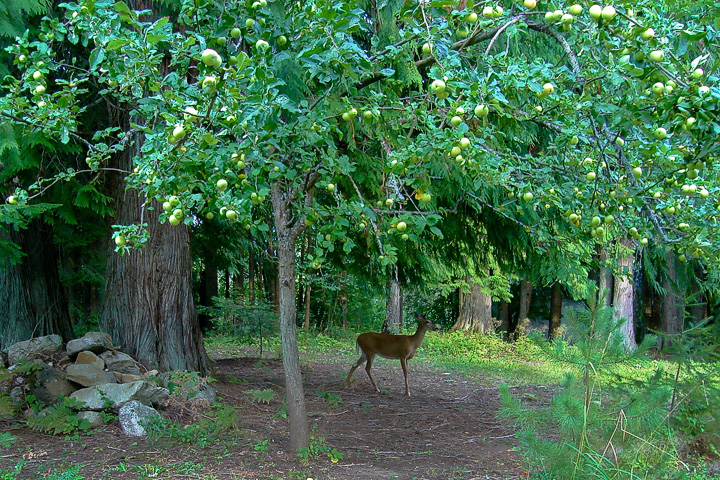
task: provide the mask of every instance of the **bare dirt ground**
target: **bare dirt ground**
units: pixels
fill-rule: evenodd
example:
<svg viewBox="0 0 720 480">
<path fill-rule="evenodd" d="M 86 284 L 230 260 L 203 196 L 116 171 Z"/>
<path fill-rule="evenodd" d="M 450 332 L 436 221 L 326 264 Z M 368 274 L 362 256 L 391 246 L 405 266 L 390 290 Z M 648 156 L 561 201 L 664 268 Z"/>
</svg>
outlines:
<svg viewBox="0 0 720 480">
<path fill-rule="evenodd" d="M 314 359 L 303 364 L 304 387 L 317 456 L 306 462 L 289 452 L 288 427 L 282 412 L 284 381 L 281 361 L 245 357 L 215 356 L 217 381 L 213 385 L 218 391 L 220 401 L 238 408 L 241 431 L 232 440 L 217 442 L 205 447 L 168 441 L 161 442 L 123 435 L 116 421 L 90 434 L 72 438 L 36 433 L 18 424 L 0 424 L 0 430 L 10 431 L 19 441 L 11 447 L 0 451 L 0 468 L 11 469 L 22 460 L 27 462 L 18 478 L 48 478 L 52 472 L 67 470 L 70 466 L 82 466 L 76 478 L 130 480 L 151 478 L 168 479 L 329 479 L 512 479 L 527 478 L 515 448 L 514 430 L 495 418 L 500 405 L 497 388 L 430 368 L 419 361 L 410 362 L 411 397 L 405 397 L 402 373 L 398 362 L 380 361 L 373 366 L 374 376 L 384 394 L 376 395 L 363 369 L 357 369 L 355 383 L 348 388 L 342 388 L 349 365 Z M 249 391 L 272 389 L 276 394 L 269 402 L 257 401 Z M 532 387 L 523 388 L 530 398 L 543 394 Z M 182 422 L 181 412 L 165 412 L 172 420 Z M 343 456 L 328 455 L 329 448 L 334 448 Z"/>
</svg>

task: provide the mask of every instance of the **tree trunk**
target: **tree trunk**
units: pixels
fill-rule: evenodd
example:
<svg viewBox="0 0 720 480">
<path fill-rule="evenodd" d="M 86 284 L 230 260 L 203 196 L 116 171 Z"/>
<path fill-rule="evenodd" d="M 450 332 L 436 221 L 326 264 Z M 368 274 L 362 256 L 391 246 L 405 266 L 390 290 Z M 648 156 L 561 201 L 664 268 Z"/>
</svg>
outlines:
<svg viewBox="0 0 720 480">
<path fill-rule="evenodd" d="M 674 340 L 682 330 L 685 307 L 684 290 L 680 288 L 677 273 L 677 256 L 672 250 L 668 250 L 665 256 L 667 264 L 667 275 L 663 282 L 663 287 L 667 292 L 663 299 L 662 304 L 661 331 L 664 336 L 660 340 L 660 348 L 669 346 L 674 343 Z"/>
<path fill-rule="evenodd" d="M 462 286 L 459 290 L 459 314 L 457 319 L 450 332 L 458 330 L 484 334 L 490 334 L 494 332 L 494 326 L 492 318 L 492 297 L 482 291 L 482 285 L 472 278 L 468 276 L 465 280 L 469 287 L 469 292 L 465 292 Z"/>
<path fill-rule="evenodd" d="M 305 402 L 297 341 L 297 313 L 295 305 L 296 269 L 296 247 L 295 242 L 299 233 L 291 229 L 290 197 L 278 184 L 272 184 L 271 195 L 277 241 L 277 258 L 279 293 L 281 346 L 285 378 L 289 425 L 290 429 L 290 446 L 292 451 L 298 452 L 309 447 L 310 433 Z"/>
<path fill-rule="evenodd" d="M 501 300 L 498 304 L 498 313 L 499 331 L 504 332 L 505 338 L 506 338 L 509 331 L 510 325 L 510 305 L 508 301 Z"/>
<path fill-rule="evenodd" d="M 249 237 L 249 245 L 248 268 L 248 280 L 249 298 L 249 302 L 251 305 L 255 303 L 255 274 L 256 266 L 254 246 L 254 240 L 251 234 Z"/>
<path fill-rule="evenodd" d="M 705 293 L 702 288 L 701 283 L 704 279 L 705 274 L 702 268 L 698 266 L 695 270 L 695 274 L 691 278 L 692 304 L 691 309 L 693 318 L 695 323 L 699 323 L 708 317 L 707 300 L 705 296 Z"/>
<path fill-rule="evenodd" d="M 304 330 L 309 332 L 310 328 L 311 296 L 311 285 L 309 284 L 305 286 L 305 302 L 304 325 Z"/>
<path fill-rule="evenodd" d="M 107 246 L 108 251 L 104 303 L 99 326 L 111 335 L 115 344 L 121 346 L 125 352 L 136 357 L 147 368 L 163 371 L 174 370 L 209 371 L 209 361 L 204 347 L 192 290 L 192 268 L 189 230 L 185 224 L 174 226 L 167 222 L 161 225 L 158 220 L 162 207 L 154 201 L 152 210 L 143 207 L 147 199 L 137 192 L 126 190 L 125 177 L 117 174 L 112 176 L 110 195 L 116 199 L 116 217 L 112 219 L 112 224 L 127 225 L 146 222 L 150 240 L 141 251 L 134 250 L 122 256 L 113 251 L 114 243 L 108 235 Z M 132 172 L 133 156 L 140 154 L 142 139 L 137 137 L 133 147 L 119 153 L 116 158 L 118 169 Z"/>
<path fill-rule="evenodd" d="M 606 249 L 599 245 L 600 253 L 599 251 L 600 265 L 598 279 L 598 287 L 600 292 L 604 292 L 603 299 L 603 306 L 608 307 L 612 306 L 613 290 L 613 278 L 611 270 L 606 265 L 607 258 L 608 260 Z"/>
<path fill-rule="evenodd" d="M 17 244 L 25 255 L 18 265 L 5 265 L 0 267 L 0 350 L 14 343 L 36 337 L 52 334 L 62 335 L 64 341 L 72 340 L 72 329 L 64 287 L 59 280 L 57 250 L 54 244 L 52 227 L 40 219 L 34 219 L 28 224 L 27 228 L 19 231 L 11 229 L 8 234 L 9 240 Z"/>
<path fill-rule="evenodd" d="M 517 324 L 513 333 L 514 338 L 516 339 L 527 334 L 530 322 L 529 315 L 530 308 L 532 297 L 532 293 L 533 287 L 531 282 L 524 278 L 520 283 L 519 314 Z"/>
<path fill-rule="evenodd" d="M 199 306 L 208 307 L 213 307 L 213 298 L 218 296 L 218 267 L 210 263 L 206 263 L 200 274 Z M 207 331 L 212 327 L 210 315 L 204 313 L 199 315 L 199 323 L 202 330 Z"/>
<path fill-rule="evenodd" d="M 632 280 L 634 261 L 634 255 L 632 250 L 619 254 L 618 265 L 620 272 L 615 276 L 614 281 L 613 302 L 615 319 L 625 318 L 626 320 L 619 333 L 621 334 L 625 345 L 630 351 L 637 347 L 634 328 L 634 292 Z M 631 240 L 626 237 L 617 241 L 621 248 L 626 249 L 631 249 L 632 245 Z"/>
<path fill-rule="evenodd" d="M 387 284 L 388 294 L 386 300 L 386 314 L 382 329 L 382 333 L 399 334 L 403 326 L 402 307 L 403 300 L 401 287 L 399 279 L 399 269 L 397 265 L 394 265 L 391 273 L 388 279 L 388 286 Z"/>
<path fill-rule="evenodd" d="M 562 291 L 562 287 L 559 282 L 556 281 L 552 286 L 551 291 L 550 314 L 550 318 L 548 336 L 549 339 L 556 339 L 559 335 L 559 329 L 561 325 L 562 315 L 562 302 L 563 298 Z"/>
</svg>

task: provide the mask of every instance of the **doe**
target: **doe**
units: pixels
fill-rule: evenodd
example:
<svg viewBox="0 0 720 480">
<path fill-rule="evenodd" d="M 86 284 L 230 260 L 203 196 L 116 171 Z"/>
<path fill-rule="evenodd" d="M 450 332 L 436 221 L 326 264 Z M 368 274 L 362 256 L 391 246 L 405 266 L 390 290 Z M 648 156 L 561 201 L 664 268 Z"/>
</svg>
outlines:
<svg viewBox="0 0 720 480">
<path fill-rule="evenodd" d="M 372 361 L 376 354 L 389 359 L 399 359 L 403 370 L 405 381 L 405 394 L 410 397 L 407 361 L 413 358 L 417 349 L 421 345 L 428 330 L 438 330 L 437 326 L 428 319 L 415 313 L 418 324 L 417 331 L 412 335 L 398 335 L 370 332 L 361 334 L 357 339 L 357 352 L 362 351 L 362 355 L 352 367 L 344 384 L 349 385 L 354 372 L 360 366 L 366 362 L 366 372 L 376 392 L 381 393 L 371 374 Z"/>
</svg>

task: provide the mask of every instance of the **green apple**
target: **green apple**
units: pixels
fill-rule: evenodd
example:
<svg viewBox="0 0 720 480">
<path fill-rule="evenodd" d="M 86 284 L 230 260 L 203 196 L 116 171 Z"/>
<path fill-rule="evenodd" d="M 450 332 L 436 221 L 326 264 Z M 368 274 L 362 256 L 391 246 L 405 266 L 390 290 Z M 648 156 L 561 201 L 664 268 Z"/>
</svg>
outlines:
<svg viewBox="0 0 720 480">
<path fill-rule="evenodd" d="M 171 207 L 175 207 L 175 206 L 179 205 L 180 201 L 178 197 L 174 195 L 168 198 L 168 202 L 170 203 Z"/>
<path fill-rule="evenodd" d="M 17 197 L 14 195 L 10 195 L 12 196 L 7 197 L 6 202 L 9 204 L 14 205 L 18 203 Z"/>
<path fill-rule="evenodd" d="M 198 110 L 195 108 L 191 106 L 184 108 L 184 112 L 183 116 L 184 120 L 192 123 L 196 123 L 200 119 L 198 114 Z"/>
<path fill-rule="evenodd" d="M 476 116 L 481 118 L 487 116 L 489 112 L 489 108 L 483 104 L 480 104 L 475 107 L 474 112 Z"/>
<path fill-rule="evenodd" d="M 579 219 L 577 214 L 573 213 L 572 213 L 568 216 L 568 220 L 572 223 L 576 223 Z"/>
<path fill-rule="evenodd" d="M 643 172 L 641 167 L 634 167 L 632 170 L 633 176 L 637 179 L 639 179 L 642 175 Z"/>
<path fill-rule="evenodd" d="M 237 215 L 236 211 L 230 209 L 226 211 L 225 214 L 226 219 L 230 220 L 234 220 L 237 219 Z"/>
<path fill-rule="evenodd" d="M 173 205 L 168 201 L 164 201 L 162 206 L 164 211 L 168 212 L 173 209 Z"/>
<path fill-rule="evenodd" d="M 432 195 L 430 193 L 426 192 L 425 192 L 420 199 L 420 202 L 425 204 L 430 203 L 432 199 Z"/>
<path fill-rule="evenodd" d="M 236 28 L 232 28 L 230 32 L 230 36 L 234 39 L 238 39 L 241 35 L 241 31 L 239 28 L 235 27 Z"/>
<path fill-rule="evenodd" d="M 576 146 L 579 142 L 579 139 L 577 135 L 573 136 L 568 140 L 568 145 L 572 146 Z"/>
<path fill-rule="evenodd" d="M 287 37 L 283 35 L 281 35 L 277 37 L 276 41 L 278 45 L 282 46 L 286 44 L 287 42 Z"/>
<path fill-rule="evenodd" d="M 710 87 L 706 86 L 707 85 L 703 85 L 699 87 L 698 88 L 698 93 L 700 96 L 704 96 L 710 92 Z"/>
<path fill-rule="evenodd" d="M 451 149 L 450 154 L 450 156 L 455 157 L 461 154 L 461 149 L 459 146 L 455 146 Z"/>
<path fill-rule="evenodd" d="M 691 116 L 692 117 L 688 117 L 685 121 L 685 127 L 688 129 L 692 128 L 696 121 L 696 118 Z"/>
<path fill-rule="evenodd" d="M 207 76 L 203 79 L 202 84 L 202 88 L 207 90 L 214 91 L 216 87 L 217 83 L 217 81 L 216 77 L 212 76 Z"/>
<path fill-rule="evenodd" d="M 523 201 L 524 199 L 527 203 L 528 202 L 532 201 L 534 197 L 532 193 L 530 192 L 525 192 L 523 196 Z"/>
<path fill-rule="evenodd" d="M 543 85 L 542 93 L 545 95 L 549 95 L 553 93 L 554 91 L 554 86 L 552 85 L 553 84 L 548 82 Z"/>
<path fill-rule="evenodd" d="M 32 76 L 33 79 L 35 80 L 39 80 L 43 78 L 43 73 L 39 71 L 35 71 Z"/>
<path fill-rule="evenodd" d="M 589 12 L 590 17 L 594 20 L 598 22 L 601 17 L 603 8 L 596 4 L 595 4 L 590 7 Z"/>
<path fill-rule="evenodd" d="M 661 82 L 657 82 L 652 85 L 652 91 L 657 95 L 662 95 L 665 91 L 665 85 Z"/>
<path fill-rule="evenodd" d="M 470 146 L 471 142 L 469 138 L 465 137 L 463 137 L 462 139 L 461 137 L 459 144 L 461 149 L 465 149 Z"/>
<path fill-rule="evenodd" d="M 398 231 L 404 231 L 407 229 L 407 225 L 406 222 L 401 221 L 400 223 L 399 221 L 396 227 Z"/>
<path fill-rule="evenodd" d="M 358 228 L 361 229 L 361 230 L 366 228 L 366 224 L 364 222 L 360 222 L 358 225 Z"/>
<path fill-rule="evenodd" d="M 21 54 L 20 56 L 19 54 L 18 61 L 20 63 L 26 63 L 27 61 L 27 56 L 23 54 Z"/>
<path fill-rule="evenodd" d="M 115 237 L 115 244 L 118 246 L 125 246 L 127 242 L 126 243 L 126 239 L 123 235 L 119 235 Z"/>
<path fill-rule="evenodd" d="M 445 92 L 446 86 L 445 82 L 441 79 L 437 79 L 432 82 L 430 86 L 431 89 L 434 93 L 439 94 Z"/>
<path fill-rule="evenodd" d="M 222 58 L 217 51 L 208 48 L 203 51 L 201 58 L 203 63 L 207 66 L 215 68 L 219 68 L 222 64 Z"/>
<path fill-rule="evenodd" d="M 172 136 L 178 141 L 182 140 L 185 136 L 186 135 L 186 131 L 184 125 L 181 123 L 176 125 L 174 129 L 173 128 Z"/>
<path fill-rule="evenodd" d="M 173 209 L 172 215 L 176 217 L 177 218 L 181 219 L 184 217 L 184 213 L 182 209 L 175 209 L 174 211 Z"/>
<path fill-rule="evenodd" d="M 328 183 L 327 186 L 327 191 L 331 193 L 333 193 L 335 190 L 335 185 L 331 183 Z"/>
<path fill-rule="evenodd" d="M 422 47 L 422 53 L 425 55 L 430 55 L 432 50 L 432 44 L 430 43 L 424 43 Z"/>
<path fill-rule="evenodd" d="M 639 240 L 639 243 L 644 246 L 648 245 L 648 239 L 645 237 L 643 237 L 643 238 Z"/>
<path fill-rule="evenodd" d="M 644 40 L 648 41 L 655 37 L 655 32 L 653 28 L 648 28 L 646 29 L 640 33 L 640 37 Z"/>
<path fill-rule="evenodd" d="M 470 23 L 474 23 L 478 20 L 478 16 L 477 13 L 473 12 L 471 12 L 471 13 L 465 16 L 464 19 L 466 22 Z"/>
<path fill-rule="evenodd" d="M 374 116 L 373 112 L 369 110 L 365 110 L 363 113 L 363 117 L 367 120 L 371 120 Z"/>
<path fill-rule="evenodd" d="M 611 5 L 606 5 L 602 10 L 601 15 L 603 19 L 607 22 L 609 22 L 616 16 L 616 12 L 615 8 Z"/>
<path fill-rule="evenodd" d="M 268 50 L 269 49 L 269 45 L 267 41 L 260 39 L 256 41 L 255 46 L 256 47 L 258 51 L 264 52 Z"/>
<path fill-rule="evenodd" d="M 348 112 L 344 112 L 341 116 L 341 118 L 345 121 L 350 121 L 352 119 L 349 113 Z"/>
<path fill-rule="evenodd" d="M 43 85 L 37 85 L 34 90 L 34 94 L 37 95 L 41 95 L 45 93 L 46 91 L 46 87 Z"/>
<path fill-rule="evenodd" d="M 665 210 L 668 214 L 672 215 L 676 213 L 676 209 L 674 206 L 670 206 L 665 209 Z"/>
<path fill-rule="evenodd" d="M 610 224 L 614 222 L 614 220 L 615 220 L 613 215 L 608 215 L 604 217 L 604 223 L 606 224 Z"/>
<path fill-rule="evenodd" d="M 500 17 L 502 16 L 504 11 L 502 6 L 498 5 L 495 8 L 493 17 Z"/>
<path fill-rule="evenodd" d="M 653 134 L 656 139 L 661 140 L 666 138 L 667 137 L 667 133 L 666 129 L 662 127 L 658 127 L 654 132 Z"/>
<path fill-rule="evenodd" d="M 618 136 L 616 139 L 616 143 L 621 147 L 625 145 L 625 140 L 621 137 Z"/>
<path fill-rule="evenodd" d="M 178 225 L 181 223 L 181 219 L 178 218 L 173 215 L 170 215 L 168 218 L 169 223 L 172 225 Z"/>
<path fill-rule="evenodd" d="M 349 114 L 351 118 L 355 118 L 357 116 L 358 112 L 358 111 L 355 107 L 351 107 L 348 111 L 348 115 Z"/>
<path fill-rule="evenodd" d="M 387 198 L 385 202 L 385 204 L 388 208 L 389 207 L 393 204 L 393 199 L 389 198 Z"/>
<path fill-rule="evenodd" d="M 700 191 L 699 193 L 702 198 L 708 198 L 709 196 L 709 191 L 705 188 L 703 187 Z"/>
<path fill-rule="evenodd" d="M 573 22 L 574 18 L 574 16 L 573 15 L 569 13 L 566 13 L 562 15 L 560 20 L 562 24 L 567 25 L 571 24 Z"/>
<path fill-rule="evenodd" d="M 701 68 L 696 68 L 692 73 L 691 75 L 693 79 L 700 79 L 704 74 L 704 70 Z"/>
<path fill-rule="evenodd" d="M 248 18 L 245 23 L 246 27 L 246 28 L 250 29 L 253 28 L 255 22 L 254 19 L 250 18 Z"/>
<path fill-rule="evenodd" d="M 535 110 L 539 113 L 542 113 L 543 109 L 544 108 L 540 105 L 536 105 L 538 106 L 535 106 Z"/>
<path fill-rule="evenodd" d="M 493 18 L 494 16 L 494 11 L 492 7 L 493 6 L 485 6 L 483 9 L 482 13 L 483 17 L 488 18 Z"/>
<path fill-rule="evenodd" d="M 456 162 L 461 163 L 464 161 L 464 157 L 461 155 L 457 155 L 455 158 Z"/>
<path fill-rule="evenodd" d="M 574 4 L 568 8 L 568 12 L 573 15 L 576 16 L 580 15 L 583 11 L 583 7 L 579 4 Z"/>
<path fill-rule="evenodd" d="M 401 237 L 401 238 L 403 241 L 407 241 L 409 239 L 409 235 L 407 234 L 403 234 Z"/>
<path fill-rule="evenodd" d="M 586 180 L 589 181 L 595 181 L 596 177 L 596 173 L 594 172 L 588 172 L 586 175 Z"/>
<path fill-rule="evenodd" d="M 462 123 L 462 118 L 456 115 L 457 116 L 453 116 L 450 121 L 451 124 L 456 127 Z"/>
<path fill-rule="evenodd" d="M 594 216 L 591 220 L 590 225 L 594 228 L 598 227 L 601 223 L 602 221 L 600 217 L 598 216 Z"/>
<path fill-rule="evenodd" d="M 656 62 L 662 62 L 664 59 L 664 51 L 662 50 L 655 50 L 651 52 L 650 51 L 649 57 L 651 61 Z"/>
<path fill-rule="evenodd" d="M 221 179 L 216 182 L 216 186 L 218 190 L 222 192 L 226 190 L 228 186 L 228 184 L 227 180 L 223 179 Z"/>
<path fill-rule="evenodd" d="M 537 3 L 537 1 L 535 0 L 524 0 L 523 3 L 525 7 L 529 9 L 533 9 L 536 7 Z"/>
</svg>

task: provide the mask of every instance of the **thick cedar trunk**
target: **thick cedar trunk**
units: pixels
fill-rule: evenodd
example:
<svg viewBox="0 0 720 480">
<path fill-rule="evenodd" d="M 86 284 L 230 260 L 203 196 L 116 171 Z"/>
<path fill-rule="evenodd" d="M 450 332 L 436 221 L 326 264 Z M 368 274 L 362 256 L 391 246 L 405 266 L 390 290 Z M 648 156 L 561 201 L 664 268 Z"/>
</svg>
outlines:
<svg viewBox="0 0 720 480">
<path fill-rule="evenodd" d="M 665 256 L 667 264 L 667 276 L 663 282 L 663 287 L 667 292 L 662 301 L 661 332 L 665 337 L 661 337 L 660 343 L 661 347 L 666 347 L 672 344 L 675 337 L 681 332 L 685 308 L 684 290 L 680 288 L 678 283 L 677 266 L 677 257 L 673 251 L 669 250 Z"/>
<path fill-rule="evenodd" d="M 522 336 L 527 335 L 527 331 L 530 323 L 529 314 L 532 297 L 532 291 L 533 287 L 531 281 L 523 278 L 520 283 L 519 313 L 517 323 L 514 332 L 514 338 L 516 339 Z"/>
<path fill-rule="evenodd" d="M 494 332 L 494 326 L 492 318 L 492 297 L 482 291 L 482 286 L 470 277 L 464 279 L 469 287 L 469 292 L 465 292 L 462 286 L 459 290 L 459 314 L 457 319 L 450 331 L 460 330 L 475 333 L 490 334 Z"/>
<path fill-rule="evenodd" d="M 634 255 L 632 249 L 628 252 L 619 254 L 618 263 L 619 272 L 614 279 L 613 302 L 615 318 L 625 318 L 626 320 L 619 333 L 621 334 L 625 345 L 628 349 L 635 349 L 637 345 L 635 336 L 634 325 L 634 291 L 632 279 L 634 268 Z M 622 248 L 627 249 L 631 249 L 632 245 L 631 240 L 627 237 L 617 241 Z"/>
<path fill-rule="evenodd" d="M 200 273 L 199 305 L 205 307 L 209 307 L 213 306 L 213 298 L 218 296 L 218 267 L 208 262 Z M 205 331 L 212 327 L 211 320 L 210 322 L 211 316 L 207 314 L 199 314 L 199 321 L 201 329 Z"/>
<path fill-rule="evenodd" d="M 550 320 L 549 325 L 548 338 L 553 339 L 558 336 L 562 318 L 562 299 L 563 301 L 562 288 L 560 283 L 556 281 L 552 286 L 551 291 L 550 314 Z"/>
<path fill-rule="evenodd" d="M 603 299 L 603 306 L 608 307 L 612 306 L 613 290 L 613 278 L 611 270 L 606 266 L 607 256 L 606 249 L 599 245 L 599 250 L 600 265 L 598 277 L 598 287 L 600 292 L 604 292 Z"/>
<path fill-rule="evenodd" d="M 271 195 L 277 240 L 277 260 L 279 293 L 281 345 L 286 387 L 286 399 L 290 432 L 290 446 L 292 451 L 298 452 L 309 447 L 310 433 L 304 396 L 297 340 L 297 313 L 295 305 L 296 269 L 296 256 L 295 243 L 298 234 L 291 229 L 290 199 L 287 193 L 282 190 L 278 184 L 272 184 Z"/>
<path fill-rule="evenodd" d="M 20 264 L 0 266 L 0 350 L 14 343 L 36 337 L 52 334 L 60 334 L 66 342 L 72 338 L 72 330 L 64 288 L 59 279 L 57 251 L 53 241 L 52 227 L 38 218 L 29 223 L 26 229 L 19 231 L 10 230 L 7 239 L 17 244 L 25 255 Z"/>
<path fill-rule="evenodd" d="M 134 250 L 122 256 L 113 251 L 114 242 L 107 237 L 108 249 L 104 303 L 99 327 L 111 335 L 115 344 L 122 347 L 125 352 L 136 357 L 146 367 L 163 371 L 174 370 L 209 371 L 209 361 L 205 351 L 193 297 L 189 231 L 186 225 L 173 226 L 168 222 L 160 224 L 158 220 L 162 207 L 155 201 L 151 210 L 144 207 L 145 197 L 135 191 L 127 190 L 124 176 L 113 175 L 110 187 L 111 194 L 116 200 L 116 214 L 111 223 L 125 225 L 146 222 L 150 241 L 140 251 Z M 134 156 L 140 153 L 142 139 L 137 137 L 134 146 L 116 155 L 117 169 L 132 172 Z"/>
<path fill-rule="evenodd" d="M 403 326 L 402 307 L 403 299 L 402 294 L 402 290 L 399 278 L 399 268 L 395 264 L 388 279 L 388 292 L 386 302 L 386 314 L 382 329 L 382 333 L 399 334 Z"/>
</svg>

